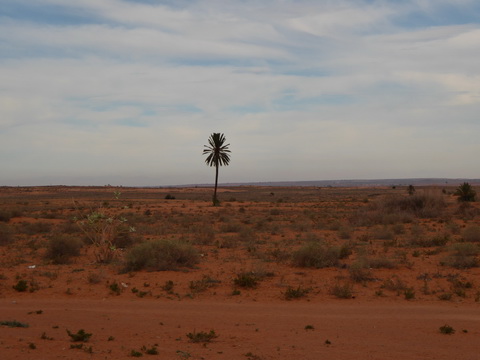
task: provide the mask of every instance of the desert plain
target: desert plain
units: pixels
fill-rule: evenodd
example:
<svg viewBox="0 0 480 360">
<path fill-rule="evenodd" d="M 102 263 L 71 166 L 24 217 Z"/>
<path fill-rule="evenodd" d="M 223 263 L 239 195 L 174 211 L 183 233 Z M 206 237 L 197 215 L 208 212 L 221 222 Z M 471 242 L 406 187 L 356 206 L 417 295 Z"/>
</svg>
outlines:
<svg viewBox="0 0 480 360">
<path fill-rule="evenodd" d="M 406 186 L 345 188 L 232 186 L 219 189 L 220 206 L 212 206 L 212 188 L 156 188 L 100 187 L 5 187 L 0 189 L 0 359 L 131 359 L 137 357 L 157 359 L 232 359 L 255 360 L 278 359 L 480 359 L 480 208 L 478 202 L 459 202 L 455 195 L 456 185 L 424 186 L 409 190 Z"/>
</svg>

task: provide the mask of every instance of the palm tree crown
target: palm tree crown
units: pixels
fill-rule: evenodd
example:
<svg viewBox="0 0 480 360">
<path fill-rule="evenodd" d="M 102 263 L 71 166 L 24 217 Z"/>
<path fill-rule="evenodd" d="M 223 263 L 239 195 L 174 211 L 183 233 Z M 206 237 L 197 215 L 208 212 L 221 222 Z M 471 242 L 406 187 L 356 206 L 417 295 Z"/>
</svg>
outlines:
<svg viewBox="0 0 480 360">
<path fill-rule="evenodd" d="M 229 144 L 225 144 L 226 140 L 224 134 L 218 133 L 212 133 L 208 140 L 208 145 L 204 145 L 203 155 L 208 155 L 205 161 L 207 165 L 216 167 L 215 186 L 213 200 L 213 204 L 214 206 L 218 204 L 217 194 L 218 178 L 218 170 L 219 166 L 228 166 L 230 161 L 230 155 Z"/>
<path fill-rule="evenodd" d="M 225 144 L 226 140 L 224 134 L 218 133 L 212 133 L 208 140 L 209 145 L 204 145 L 203 155 L 208 155 L 205 161 L 209 166 L 228 166 L 230 159 L 230 151 L 228 148 L 230 144 Z"/>
</svg>

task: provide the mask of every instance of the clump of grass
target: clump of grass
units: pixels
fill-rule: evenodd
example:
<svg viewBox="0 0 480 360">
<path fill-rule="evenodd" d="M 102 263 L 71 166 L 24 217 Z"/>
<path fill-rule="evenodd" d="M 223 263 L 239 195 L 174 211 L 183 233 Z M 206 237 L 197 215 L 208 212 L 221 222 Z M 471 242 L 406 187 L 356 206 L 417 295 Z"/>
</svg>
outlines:
<svg viewBox="0 0 480 360">
<path fill-rule="evenodd" d="M 51 261 L 56 264 L 65 264 L 69 262 L 71 257 L 78 256 L 83 243 L 79 238 L 73 237 L 61 234 L 56 234 L 49 239 L 47 246 L 47 250 L 45 254 L 45 258 Z"/>
<path fill-rule="evenodd" d="M 126 254 L 125 267 L 125 271 L 137 271 L 143 269 L 155 271 L 177 270 L 180 267 L 192 267 L 199 262 L 199 255 L 196 249 L 191 245 L 186 242 L 162 239 L 143 243 L 135 246 Z"/>
<path fill-rule="evenodd" d="M 210 330 L 210 332 L 206 332 L 202 331 L 198 332 L 194 331 L 193 333 L 187 333 L 186 335 L 190 340 L 190 342 L 197 343 L 207 343 L 218 337 L 214 330 Z"/>
<path fill-rule="evenodd" d="M 12 321 L 0 321 L 0 326 L 16 327 L 27 328 L 29 327 L 29 325 L 28 323 L 24 323 L 14 320 Z"/>
<path fill-rule="evenodd" d="M 78 333 L 74 333 L 70 332 L 67 328 L 66 332 L 73 342 L 88 342 L 88 341 L 93 334 L 91 333 L 86 333 L 84 329 L 81 329 L 76 332 Z"/>
<path fill-rule="evenodd" d="M 304 267 L 321 268 L 338 266 L 340 258 L 348 256 L 345 251 L 343 253 L 341 247 L 328 246 L 315 242 L 309 242 L 293 253 L 292 257 L 293 265 L 299 267 Z"/>
<path fill-rule="evenodd" d="M 449 325 L 447 323 L 439 328 L 439 330 L 442 334 L 446 334 L 448 335 L 453 334 L 455 333 L 455 329 Z"/>
<path fill-rule="evenodd" d="M 291 287 L 289 286 L 285 292 L 283 294 L 285 299 L 288 300 L 298 299 L 306 296 L 311 290 L 310 288 L 304 288 L 300 286 L 296 288 Z"/>
</svg>

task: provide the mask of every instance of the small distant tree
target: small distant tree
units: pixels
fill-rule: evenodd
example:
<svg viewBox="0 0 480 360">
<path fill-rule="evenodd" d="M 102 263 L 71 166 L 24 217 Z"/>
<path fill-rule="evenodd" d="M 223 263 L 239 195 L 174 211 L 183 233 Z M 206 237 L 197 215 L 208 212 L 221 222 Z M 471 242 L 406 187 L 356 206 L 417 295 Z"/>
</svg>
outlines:
<svg viewBox="0 0 480 360">
<path fill-rule="evenodd" d="M 409 185 L 407 190 L 409 194 L 409 195 L 413 195 L 414 194 L 416 190 L 414 186 L 413 185 Z"/>
<path fill-rule="evenodd" d="M 476 192 L 470 184 L 466 182 L 465 182 L 457 188 L 454 195 L 458 196 L 458 201 L 465 202 L 471 202 L 475 201 L 476 196 Z"/>
<path fill-rule="evenodd" d="M 218 177 L 219 167 L 223 165 L 228 167 L 230 160 L 230 151 L 228 148 L 231 144 L 225 144 L 226 140 L 224 134 L 218 133 L 212 133 L 208 140 L 208 145 L 204 145 L 203 155 L 208 155 L 205 161 L 208 166 L 214 166 L 216 170 L 215 181 L 215 185 L 213 199 L 213 205 L 215 206 L 219 204 L 217 196 Z"/>
</svg>

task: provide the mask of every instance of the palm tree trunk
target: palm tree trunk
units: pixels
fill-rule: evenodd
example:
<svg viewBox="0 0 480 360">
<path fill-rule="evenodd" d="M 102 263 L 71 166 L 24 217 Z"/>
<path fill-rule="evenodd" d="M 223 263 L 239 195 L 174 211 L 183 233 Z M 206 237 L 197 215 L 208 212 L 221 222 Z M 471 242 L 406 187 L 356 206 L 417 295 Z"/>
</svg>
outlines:
<svg viewBox="0 0 480 360">
<path fill-rule="evenodd" d="M 216 206 L 218 204 L 217 195 L 218 177 L 219 171 L 218 166 L 218 162 L 215 166 L 216 170 L 215 183 L 214 193 L 213 200 L 213 206 Z"/>
</svg>

